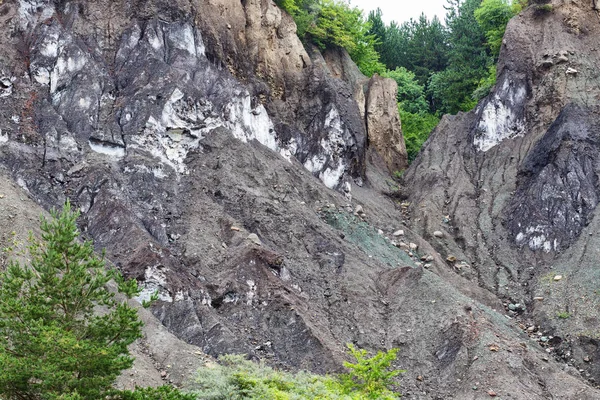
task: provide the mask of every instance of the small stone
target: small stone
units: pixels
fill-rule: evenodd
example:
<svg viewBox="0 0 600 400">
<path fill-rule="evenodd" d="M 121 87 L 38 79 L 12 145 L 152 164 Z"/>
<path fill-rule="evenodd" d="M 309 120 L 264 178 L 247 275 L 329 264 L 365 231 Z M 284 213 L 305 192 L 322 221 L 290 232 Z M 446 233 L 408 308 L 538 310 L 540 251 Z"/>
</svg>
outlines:
<svg viewBox="0 0 600 400">
<path fill-rule="evenodd" d="M 354 212 L 355 215 L 359 215 L 364 214 L 364 211 L 362 206 L 361 205 L 357 205 Z"/>
<path fill-rule="evenodd" d="M 444 237 L 444 233 L 441 231 L 436 231 L 433 233 L 434 237 L 438 238 L 442 238 Z"/>
<path fill-rule="evenodd" d="M 584 362 L 589 363 L 591 360 L 589 356 L 585 356 L 583 359 Z"/>
<path fill-rule="evenodd" d="M 534 297 L 533 300 L 538 301 L 543 301 L 544 299 L 544 297 Z"/>
<path fill-rule="evenodd" d="M 253 233 L 252 233 L 248 235 L 247 239 L 256 244 L 257 245 L 262 245 L 262 243 L 259 238 L 257 234 Z"/>
<path fill-rule="evenodd" d="M 558 281 L 562 280 L 563 276 L 561 275 L 555 275 L 553 279 L 554 281 Z"/>
<path fill-rule="evenodd" d="M 230 230 L 233 231 L 237 231 L 239 232 L 240 230 L 241 229 L 235 226 L 231 226 Z"/>
<path fill-rule="evenodd" d="M 423 376 L 419 375 L 416 379 L 421 382 L 424 380 Z"/>
<path fill-rule="evenodd" d="M 535 326 L 531 326 L 527 328 L 527 332 L 533 333 L 535 330 Z"/>
<path fill-rule="evenodd" d="M 410 242 L 412 243 L 409 243 L 409 246 L 410 250 L 414 251 L 418 249 L 418 245 L 414 243 Z"/>
<path fill-rule="evenodd" d="M 564 62 L 568 62 L 569 60 L 569 59 L 566 54 L 562 54 L 557 58 L 557 62 L 559 63 Z"/>
<path fill-rule="evenodd" d="M 2 194 L 0 194 L 0 199 L 3 199 L 5 196 Z"/>
<path fill-rule="evenodd" d="M 434 261 L 434 257 L 431 255 L 427 255 L 425 260 L 426 262 L 430 262 Z"/>
<path fill-rule="evenodd" d="M 427 263 L 423 265 L 424 268 L 429 269 L 432 265 L 433 264 Z"/>
<path fill-rule="evenodd" d="M 569 75 L 577 75 L 578 73 L 579 72 L 575 69 L 570 67 L 566 70 L 566 74 Z"/>
<path fill-rule="evenodd" d="M 488 392 L 488 395 L 491 397 L 496 397 L 497 395 L 497 393 L 493 390 L 490 389 Z"/>
<path fill-rule="evenodd" d="M 513 311 L 517 310 L 517 308 L 515 304 L 509 304 L 508 306 L 509 310 Z"/>
<path fill-rule="evenodd" d="M 449 255 L 446 259 L 446 261 L 453 263 L 457 261 L 457 258 L 453 255 Z"/>
<path fill-rule="evenodd" d="M 379 235 L 382 236 L 383 236 L 384 233 L 383 230 L 379 229 L 378 232 Z"/>
<path fill-rule="evenodd" d="M 394 232 L 393 235 L 394 236 L 403 236 L 405 234 L 404 231 L 405 230 L 398 230 Z"/>
<path fill-rule="evenodd" d="M 167 372 L 163 370 L 163 371 L 160 372 L 160 374 L 161 378 L 166 379 L 167 375 Z"/>
<path fill-rule="evenodd" d="M 495 344 L 491 344 L 493 345 L 490 345 L 489 350 L 494 352 L 498 352 L 499 350 L 499 346 Z"/>
</svg>

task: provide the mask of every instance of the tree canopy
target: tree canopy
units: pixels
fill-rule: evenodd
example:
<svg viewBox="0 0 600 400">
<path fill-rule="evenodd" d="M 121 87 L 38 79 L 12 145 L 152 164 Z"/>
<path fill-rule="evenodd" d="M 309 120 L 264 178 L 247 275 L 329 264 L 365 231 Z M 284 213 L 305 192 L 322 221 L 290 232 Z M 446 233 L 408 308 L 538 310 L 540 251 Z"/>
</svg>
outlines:
<svg viewBox="0 0 600 400">
<path fill-rule="evenodd" d="M 136 280 L 124 280 L 116 270 L 107 269 L 103 258 L 96 255 L 91 241 L 80 242 L 76 221 L 78 215 L 67 202 L 61 212 L 51 211 L 51 219 L 41 218 L 41 240 L 30 235 L 29 243 L 23 255 L 31 260 L 25 264 L 13 259 L 0 274 L 0 392 L 1 399 L 94 399 L 106 398 L 117 399 L 187 399 L 173 388 L 152 389 L 120 392 L 113 389 L 113 383 L 121 371 L 132 366 L 133 359 L 129 354 L 128 345 L 141 336 L 142 324 L 137 315 L 137 310 L 125 301 L 117 300 L 115 293 L 106 287 L 110 280 L 117 282 L 117 291 L 129 299 L 139 292 Z"/>
</svg>

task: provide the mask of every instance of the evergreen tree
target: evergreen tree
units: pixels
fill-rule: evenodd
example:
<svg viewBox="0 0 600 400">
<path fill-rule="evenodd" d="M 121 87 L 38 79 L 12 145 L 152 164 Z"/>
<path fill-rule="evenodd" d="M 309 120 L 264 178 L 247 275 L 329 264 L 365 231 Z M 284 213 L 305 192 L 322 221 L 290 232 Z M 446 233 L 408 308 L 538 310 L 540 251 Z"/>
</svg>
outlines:
<svg viewBox="0 0 600 400">
<path fill-rule="evenodd" d="M 517 7 L 513 7 L 505 0 L 483 0 L 479 7 L 474 11 L 474 15 L 478 23 L 485 33 L 486 40 L 491 52 L 495 59 L 498 57 L 507 23 L 514 15 L 518 8 L 518 2 Z"/>
<path fill-rule="evenodd" d="M 115 295 L 105 287 L 111 279 L 117 280 L 119 291 L 129 297 L 139 292 L 135 280 L 126 281 L 115 271 L 107 272 L 103 259 L 95 255 L 91 242 L 79 242 L 76 220 L 79 213 L 72 211 L 68 201 L 61 213 L 53 211 L 51 220 L 41 219 L 42 240 L 30 237 L 27 256 L 31 258 L 27 265 L 14 261 L 10 262 L 6 270 L 0 273 L 0 363 L 2 371 L 0 375 L 0 399 L 50 399 L 61 398 L 84 399 L 99 399 L 105 397 L 119 373 L 132 365 L 133 360 L 126 347 L 141 335 L 141 323 L 134 308 L 115 299 Z"/>
<path fill-rule="evenodd" d="M 434 109 L 441 113 L 449 113 L 454 114 L 460 111 L 467 111 L 473 108 L 477 101 L 472 95 L 478 87 L 482 79 L 489 75 L 489 69 L 493 63 L 493 58 L 486 45 L 486 40 L 484 32 L 475 18 L 474 12 L 479 7 L 481 0 L 448 0 L 450 5 L 446 19 L 446 24 L 449 30 L 449 61 L 447 69 L 432 76 L 428 85 L 428 92 Z"/>
</svg>

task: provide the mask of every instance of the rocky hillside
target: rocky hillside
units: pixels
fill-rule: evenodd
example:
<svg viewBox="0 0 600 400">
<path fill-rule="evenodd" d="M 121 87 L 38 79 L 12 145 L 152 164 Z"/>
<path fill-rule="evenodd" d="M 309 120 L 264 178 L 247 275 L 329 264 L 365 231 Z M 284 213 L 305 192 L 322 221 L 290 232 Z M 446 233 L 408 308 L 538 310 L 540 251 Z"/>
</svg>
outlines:
<svg viewBox="0 0 600 400">
<path fill-rule="evenodd" d="M 0 4 L 0 161 L 4 172 L 1 185 L 18 184 L 22 194 L 47 209 L 69 198 L 82 210 L 81 228 L 127 276 L 135 277 L 145 286 L 144 297 L 159 289 L 160 299 L 152 313 L 174 336 L 211 354 L 245 353 L 281 367 L 326 372 L 339 370 L 348 341 L 370 350 L 401 347 L 397 365 L 409 371 L 400 378 L 404 395 L 416 399 L 478 399 L 493 396 L 521 399 L 600 399 L 593 382 L 597 365 L 594 271 L 594 211 L 597 201 L 595 130 L 598 88 L 596 40 L 600 24 L 590 2 L 555 2 L 550 13 L 531 8 L 509 24 L 495 91 L 474 112 L 444 119 L 398 187 L 389 174 L 406 167 L 406 153 L 400 127 L 393 80 L 363 77 L 344 51 L 305 49 L 295 35 L 295 23 L 269 0 L 76 1 L 6 0 Z M 150 330 L 140 348 L 155 383 L 167 358 L 181 382 L 194 364 L 194 347 L 182 347 L 147 315 Z M 2 224 L 15 224 L 10 208 L 19 204 L 0 201 Z M 35 214 L 33 202 L 26 201 L 24 211 Z"/>
<path fill-rule="evenodd" d="M 458 260 L 448 265 L 459 275 L 495 294 L 503 301 L 505 310 L 533 340 L 540 341 L 552 358 L 565 362 L 593 384 L 600 382 L 597 339 L 600 332 L 597 318 L 599 305 L 597 256 L 599 224 L 595 211 L 600 193 L 598 161 L 600 78 L 598 71 L 600 18 L 591 1 L 553 1 L 546 7 L 534 5 L 510 22 L 503 42 L 495 90 L 473 112 L 445 118 L 429 140 L 425 149 L 406 175 L 405 183 L 410 196 L 411 225 L 443 255 L 451 254 Z M 431 237 L 428 233 L 438 228 L 448 236 L 444 241 Z"/>
</svg>

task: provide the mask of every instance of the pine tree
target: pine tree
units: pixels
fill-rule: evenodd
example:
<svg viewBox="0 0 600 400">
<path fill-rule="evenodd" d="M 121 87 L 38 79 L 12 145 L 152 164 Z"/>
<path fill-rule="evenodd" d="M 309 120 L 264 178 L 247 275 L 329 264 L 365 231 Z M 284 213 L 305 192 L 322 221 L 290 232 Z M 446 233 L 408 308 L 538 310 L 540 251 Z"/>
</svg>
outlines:
<svg viewBox="0 0 600 400">
<path fill-rule="evenodd" d="M 80 242 L 76 222 L 78 215 L 67 202 L 61 213 L 53 210 L 51 219 L 41 218 L 41 241 L 30 235 L 28 249 L 29 263 L 25 265 L 17 261 L 10 262 L 6 270 L 0 274 L 0 399 L 52 399 L 57 398 L 98 399 L 106 395 L 120 372 L 132 365 L 133 360 L 126 347 L 141 336 L 141 325 L 136 310 L 125 302 L 117 301 L 114 294 L 106 288 L 111 278 L 117 282 L 119 291 L 129 298 L 139 292 L 135 280 L 126 281 L 115 271 L 106 270 L 103 258 L 96 256 L 91 242 Z"/>
</svg>

